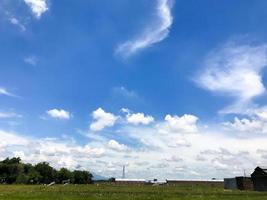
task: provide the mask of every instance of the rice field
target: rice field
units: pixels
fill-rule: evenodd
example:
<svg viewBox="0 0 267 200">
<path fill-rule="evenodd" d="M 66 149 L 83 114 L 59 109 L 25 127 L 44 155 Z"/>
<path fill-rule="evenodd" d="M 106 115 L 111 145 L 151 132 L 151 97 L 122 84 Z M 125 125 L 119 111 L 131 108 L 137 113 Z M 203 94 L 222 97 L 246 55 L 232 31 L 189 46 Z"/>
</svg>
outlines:
<svg viewBox="0 0 267 200">
<path fill-rule="evenodd" d="M 248 191 L 226 191 L 220 187 L 216 186 L 181 186 L 183 185 L 175 186 L 166 186 L 168 185 L 160 186 L 129 186 L 107 185 L 69 185 L 65 186 L 61 185 L 57 185 L 50 187 L 37 185 L 33 186 L 21 185 L 0 185 L 0 200 L 72 200 L 172 200 L 176 199 L 187 200 L 242 200 L 246 199 L 249 200 L 267 200 L 267 193 Z"/>
</svg>

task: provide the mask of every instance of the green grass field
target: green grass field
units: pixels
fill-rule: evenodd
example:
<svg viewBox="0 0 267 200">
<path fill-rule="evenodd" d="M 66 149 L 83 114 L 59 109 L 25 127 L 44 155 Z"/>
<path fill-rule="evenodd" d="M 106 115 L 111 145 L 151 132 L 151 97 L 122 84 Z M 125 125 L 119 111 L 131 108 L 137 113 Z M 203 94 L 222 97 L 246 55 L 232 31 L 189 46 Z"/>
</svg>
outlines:
<svg viewBox="0 0 267 200">
<path fill-rule="evenodd" d="M 237 200 L 267 200 L 267 193 L 257 192 L 225 191 L 221 188 L 217 187 L 205 186 L 134 186 L 99 185 L 70 185 L 66 186 L 58 185 L 50 187 L 42 186 L 33 186 L 11 185 L 0 185 L 0 200 L 71 200 L 172 200 L 176 199 L 187 200 Z"/>
</svg>

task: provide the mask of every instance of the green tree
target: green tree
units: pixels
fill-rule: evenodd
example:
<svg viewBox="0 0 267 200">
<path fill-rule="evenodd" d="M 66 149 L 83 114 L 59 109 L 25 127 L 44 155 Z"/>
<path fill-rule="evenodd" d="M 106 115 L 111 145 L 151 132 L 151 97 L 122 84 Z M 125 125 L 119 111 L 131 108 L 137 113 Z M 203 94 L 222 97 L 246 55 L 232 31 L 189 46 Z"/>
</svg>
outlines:
<svg viewBox="0 0 267 200">
<path fill-rule="evenodd" d="M 40 163 L 39 163 L 35 166 L 35 170 L 39 173 L 40 177 L 39 179 L 40 183 L 43 183 L 48 184 L 56 180 L 56 170 L 52 168 L 49 164 L 50 163 L 44 162 Z"/>
<path fill-rule="evenodd" d="M 23 173 L 22 173 L 18 175 L 16 179 L 16 183 L 19 184 L 28 184 L 29 182 L 29 176 Z"/>
<path fill-rule="evenodd" d="M 110 182 L 115 182 L 116 179 L 113 177 L 112 177 L 107 180 Z"/>
<path fill-rule="evenodd" d="M 93 178 L 92 174 L 87 171 L 84 171 L 76 170 L 73 172 L 74 178 L 74 183 L 77 184 L 87 184 L 92 183 L 92 176 Z"/>
<path fill-rule="evenodd" d="M 57 182 L 59 183 L 63 183 L 63 181 L 70 180 L 68 181 L 73 182 L 73 173 L 69 170 L 65 168 L 61 168 L 57 173 Z"/>
<path fill-rule="evenodd" d="M 34 166 L 31 164 L 26 164 L 22 163 L 20 158 L 7 158 L 0 162 L 0 183 L 6 183 L 11 184 L 15 183 L 20 184 L 36 184 L 43 183 L 48 184 L 54 181 L 58 183 L 62 183 L 67 180 L 72 183 L 81 184 L 85 184 L 92 183 L 92 177 L 93 177 L 91 173 L 87 171 L 81 171 L 77 170 L 72 172 L 66 168 L 62 168 L 58 171 L 52 167 L 46 162 L 39 163 Z"/>
<path fill-rule="evenodd" d="M 2 183 L 6 183 L 11 184 L 16 182 L 18 176 L 24 172 L 23 164 L 19 162 L 21 161 L 20 158 L 14 158 L 10 159 L 8 158 L 0 162 L 0 180 Z"/>
</svg>

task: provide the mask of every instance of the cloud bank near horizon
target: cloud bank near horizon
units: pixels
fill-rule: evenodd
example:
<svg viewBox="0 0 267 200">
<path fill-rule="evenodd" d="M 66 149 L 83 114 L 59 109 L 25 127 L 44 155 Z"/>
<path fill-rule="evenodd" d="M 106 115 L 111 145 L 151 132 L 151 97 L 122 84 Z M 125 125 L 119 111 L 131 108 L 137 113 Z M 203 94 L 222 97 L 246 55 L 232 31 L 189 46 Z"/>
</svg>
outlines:
<svg viewBox="0 0 267 200">
<path fill-rule="evenodd" d="M 121 175 L 121 166 L 127 165 L 127 177 L 132 178 L 157 178 L 161 179 L 170 178 L 195 178 L 200 179 L 216 177 L 217 178 L 223 178 L 225 174 L 234 175 L 241 175 L 244 169 L 248 172 L 253 170 L 256 165 L 264 164 L 266 161 L 267 150 L 266 146 L 267 138 L 262 136 L 266 135 L 265 118 L 258 118 L 259 125 L 251 118 L 232 121 L 226 121 L 220 125 L 216 124 L 205 124 L 197 116 L 190 114 L 185 114 L 181 116 L 167 114 L 164 119 L 157 119 L 153 117 L 154 121 L 150 121 L 150 123 L 141 123 L 141 121 L 147 122 L 144 117 L 147 116 L 153 116 L 142 113 L 135 113 L 131 111 L 131 116 L 137 116 L 138 122 L 129 120 L 129 115 L 122 113 L 121 115 L 107 112 L 102 107 L 93 112 L 91 124 L 96 123 L 95 119 L 102 121 L 97 128 L 98 134 L 90 130 L 83 134 L 85 145 L 77 143 L 75 139 L 66 137 L 50 138 L 41 138 L 39 139 L 12 132 L 1 130 L 0 133 L 1 160 L 8 156 L 20 156 L 24 161 L 34 163 L 44 161 L 49 161 L 55 168 L 66 167 L 73 169 L 85 169 L 109 177 L 113 176 L 118 177 Z M 111 116 L 116 116 L 118 120 L 110 122 Z M 249 131 L 253 129 L 253 133 Z"/>
</svg>

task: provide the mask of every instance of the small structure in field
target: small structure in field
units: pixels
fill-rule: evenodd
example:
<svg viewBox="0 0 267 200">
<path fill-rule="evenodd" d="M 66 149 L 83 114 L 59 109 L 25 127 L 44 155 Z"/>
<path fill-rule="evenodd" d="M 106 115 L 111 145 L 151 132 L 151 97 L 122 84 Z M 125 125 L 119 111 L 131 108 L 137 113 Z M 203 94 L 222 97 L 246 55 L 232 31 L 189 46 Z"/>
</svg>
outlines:
<svg viewBox="0 0 267 200">
<path fill-rule="evenodd" d="M 56 184 L 55 182 L 51 182 L 51 183 L 47 185 L 48 187 L 52 186 Z"/>
<path fill-rule="evenodd" d="M 224 189 L 228 189 L 235 190 L 233 189 L 244 190 L 253 190 L 253 184 L 250 177 L 245 177 L 239 176 L 241 177 L 229 178 L 225 178 L 224 181 Z"/>
<path fill-rule="evenodd" d="M 64 185 L 66 185 L 70 183 L 71 182 L 70 179 L 66 179 L 68 180 L 63 180 L 62 183 Z"/>
<path fill-rule="evenodd" d="M 237 183 L 236 178 L 224 178 L 224 189 L 227 189 L 232 190 L 237 189 Z"/>
<path fill-rule="evenodd" d="M 251 175 L 252 180 L 254 189 L 256 191 L 267 191 L 267 167 L 256 167 L 254 171 Z"/>
</svg>

